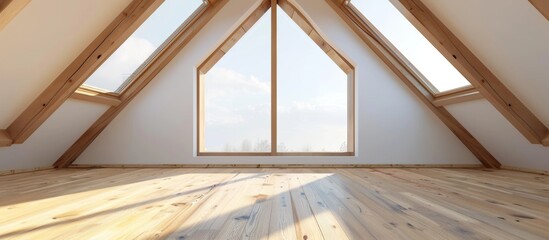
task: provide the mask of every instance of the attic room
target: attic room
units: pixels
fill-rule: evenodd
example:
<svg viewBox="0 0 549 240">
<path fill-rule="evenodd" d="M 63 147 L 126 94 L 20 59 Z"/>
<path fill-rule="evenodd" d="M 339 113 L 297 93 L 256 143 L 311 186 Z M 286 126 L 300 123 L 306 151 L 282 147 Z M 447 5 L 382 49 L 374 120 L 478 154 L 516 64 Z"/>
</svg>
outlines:
<svg viewBox="0 0 549 240">
<path fill-rule="evenodd" d="M 549 25 L 549 0 L 93 0 L 0 0 L 0 239 L 357 239 L 549 239 Z"/>
</svg>

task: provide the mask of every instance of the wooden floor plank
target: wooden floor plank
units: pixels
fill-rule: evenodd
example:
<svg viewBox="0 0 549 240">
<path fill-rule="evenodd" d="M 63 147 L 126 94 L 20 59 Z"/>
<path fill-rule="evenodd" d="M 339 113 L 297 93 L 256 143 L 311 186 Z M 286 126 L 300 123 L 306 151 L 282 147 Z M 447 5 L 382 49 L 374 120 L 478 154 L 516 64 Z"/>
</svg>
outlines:
<svg viewBox="0 0 549 240">
<path fill-rule="evenodd" d="M 381 184 L 390 180 L 393 184 L 387 185 L 393 191 L 409 189 L 417 189 L 421 191 L 414 191 L 415 195 L 432 201 L 453 211 L 458 212 L 477 220 L 487 227 L 494 227 L 506 233 L 506 235 L 515 236 L 509 239 L 523 238 L 526 239 L 545 239 L 549 234 L 546 229 L 525 225 L 525 220 L 529 221 L 532 219 L 519 219 L 515 216 L 523 216 L 519 211 L 506 211 L 500 207 L 487 201 L 481 200 L 469 192 L 463 192 L 463 188 L 446 184 L 442 185 L 436 184 L 439 179 L 436 177 L 434 186 L 429 182 L 434 180 L 421 176 L 413 175 L 406 171 L 395 172 L 389 169 L 385 169 L 378 174 L 374 174 L 368 175 L 378 178 Z M 369 182 L 377 181 L 371 177 Z M 392 172 L 390 175 L 384 174 L 388 172 Z M 425 180 L 416 181 L 421 178 Z M 491 234 L 498 234 L 495 231 Z M 441 174 L 440 178 L 444 177 Z M 527 218 L 531 216 L 524 216 Z M 541 221 L 548 221 L 546 219 Z"/>
<path fill-rule="evenodd" d="M 289 192 L 289 180 L 281 171 L 283 170 L 276 170 L 273 175 L 274 180 L 273 183 L 273 195 L 269 197 L 273 201 L 271 211 L 269 229 L 269 240 L 295 240 L 299 239 L 296 233 L 293 212 L 293 204 Z"/>
<path fill-rule="evenodd" d="M 265 169 L 261 168 L 231 169 L 184 168 L 178 169 L 163 168 L 107 169 L 80 169 L 48 170 L 0 177 L 0 239 L 270 239 L 309 240 L 318 239 L 549 239 L 549 185 L 547 176 L 505 170 L 384 168 L 366 169 Z"/>
</svg>

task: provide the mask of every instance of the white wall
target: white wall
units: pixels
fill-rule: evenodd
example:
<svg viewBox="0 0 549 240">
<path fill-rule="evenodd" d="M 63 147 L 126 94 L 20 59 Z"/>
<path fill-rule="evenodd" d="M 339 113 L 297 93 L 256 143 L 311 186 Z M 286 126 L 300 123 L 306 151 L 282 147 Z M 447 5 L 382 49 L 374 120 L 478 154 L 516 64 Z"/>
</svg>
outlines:
<svg viewBox="0 0 549 240">
<path fill-rule="evenodd" d="M 496 76 L 547 126 L 549 126 L 549 95 L 547 91 L 549 87 L 549 23 L 545 17 L 526 0 L 422 0 L 426 5 Z"/>
<path fill-rule="evenodd" d="M 252 4 L 257 4 L 257 0 L 240 0 L 229 2 L 211 22 L 175 58 L 107 128 L 91 145 L 75 163 L 82 164 L 210 164 L 218 163 L 229 164 L 273 164 L 300 163 L 325 164 L 479 164 L 477 160 L 463 145 L 400 81 L 361 41 L 330 8 L 325 1 L 311 0 L 302 0 L 298 1 L 310 16 L 327 40 L 356 65 L 357 113 L 357 156 L 353 157 L 196 157 L 196 124 L 195 120 L 196 92 L 196 68 L 232 31 L 245 17 L 245 12 L 250 12 Z"/>
<path fill-rule="evenodd" d="M 10 147 L 0 147 L 0 172 L 9 170 L 28 169 L 51 166 L 88 128 L 107 108 L 107 106 L 76 100 L 68 100 L 23 144 L 13 145 Z"/>
<path fill-rule="evenodd" d="M 466 127 L 481 144 L 491 152 L 496 159 L 498 159 L 503 166 L 517 167 L 538 170 L 549 171 L 549 148 L 538 145 L 531 144 L 486 100 L 475 101 L 451 105 L 446 108 Z"/>
<path fill-rule="evenodd" d="M 29 3 L 0 33 L 0 129 L 6 129 L 50 83 L 73 61 L 129 3 L 130 0 L 37 0 Z"/>
</svg>

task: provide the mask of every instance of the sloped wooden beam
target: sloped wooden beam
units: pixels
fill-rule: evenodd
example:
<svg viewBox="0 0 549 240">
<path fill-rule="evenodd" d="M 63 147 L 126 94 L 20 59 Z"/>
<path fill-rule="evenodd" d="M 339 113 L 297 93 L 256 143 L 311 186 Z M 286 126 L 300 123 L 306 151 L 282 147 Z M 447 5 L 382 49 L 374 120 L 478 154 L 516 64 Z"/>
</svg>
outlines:
<svg viewBox="0 0 549 240">
<path fill-rule="evenodd" d="M 271 8 L 271 4 L 270 0 L 262 0 L 258 6 L 226 40 L 198 67 L 198 70 L 203 73 L 206 73 L 229 51 L 264 14 Z"/>
<path fill-rule="evenodd" d="M 421 84 L 420 78 L 406 60 L 399 57 L 401 55 L 393 51 L 383 40 L 382 36 L 366 22 L 348 9 L 343 0 L 326 0 L 332 8 L 348 25 L 376 54 L 402 81 L 420 100 L 424 104 L 452 131 L 461 141 L 478 159 L 485 167 L 492 168 L 498 168 L 502 165 L 443 107 L 436 106 L 433 102 L 433 98 L 429 91 Z"/>
<path fill-rule="evenodd" d="M 286 0 L 278 0 L 278 4 L 283 11 L 310 37 L 341 69 L 343 71 L 346 73 L 353 71 L 353 67 L 343 56 L 330 46 L 314 28 L 311 23 L 304 14 L 299 11 L 290 1 Z"/>
<path fill-rule="evenodd" d="M 542 139 L 545 137 L 549 130 L 491 71 L 439 20 L 420 0 L 392 0 L 396 5 L 400 2 L 426 30 L 430 33 L 425 36 L 479 91 L 486 99 L 492 103 L 507 120 L 533 144 L 540 144 Z M 545 0 L 540 0 L 546 4 L 540 4 L 546 6 L 549 1 Z M 402 8 L 397 6 L 401 11 Z"/>
<path fill-rule="evenodd" d="M 216 14 L 229 0 L 217 0 L 212 5 L 212 3 L 196 16 L 171 39 L 164 49 L 163 49 L 151 60 L 149 64 L 140 71 L 134 81 L 128 87 L 120 97 L 121 101 L 120 105 L 111 107 L 66 151 L 53 165 L 56 168 L 64 168 L 70 166 L 77 158 L 93 141 L 116 117 L 145 87 L 194 37 Z"/>
<path fill-rule="evenodd" d="M 0 147 L 6 147 L 11 146 L 13 141 L 12 140 L 10 136 L 9 136 L 5 130 L 0 129 Z"/>
<path fill-rule="evenodd" d="M 23 10 L 31 0 L 0 0 L 0 31 L 22 10 Z"/>
<path fill-rule="evenodd" d="M 15 144 L 23 143 L 54 111 L 58 109 L 99 66 L 132 34 L 135 30 L 164 0 L 133 0 L 119 16 L 77 57 L 27 108 L 8 128 L 7 131 L 13 138 Z"/>
<path fill-rule="evenodd" d="M 530 3 L 549 21 L 549 1 L 547 0 L 529 0 Z"/>
<path fill-rule="evenodd" d="M 543 140 L 542 143 L 545 147 L 549 147 L 549 132 Z"/>
<path fill-rule="evenodd" d="M 118 96 L 117 96 L 113 94 L 105 93 L 88 88 L 84 87 L 81 87 L 75 91 L 71 96 L 71 98 L 86 101 L 92 102 L 109 105 L 112 106 L 118 106 L 121 102 Z"/>
</svg>

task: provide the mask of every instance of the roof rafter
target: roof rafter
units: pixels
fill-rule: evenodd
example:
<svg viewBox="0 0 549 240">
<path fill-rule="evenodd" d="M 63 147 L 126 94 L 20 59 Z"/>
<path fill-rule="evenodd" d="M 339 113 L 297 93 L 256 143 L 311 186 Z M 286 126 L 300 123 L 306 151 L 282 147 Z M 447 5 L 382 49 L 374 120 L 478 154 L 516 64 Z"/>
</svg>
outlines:
<svg viewBox="0 0 549 240">
<path fill-rule="evenodd" d="M 71 96 L 93 71 L 115 51 L 130 35 L 164 0 L 133 0 L 122 13 L 118 15 L 97 38 L 64 70 L 25 110 L 6 130 L 16 144 L 23 143 L 37 129 Z"/>
<path fill-rule="evenodd" d="M 448 28 L 423 4 L 421 0 L 391 0 L 400 11 L 405 7 L 417 21 L 410 21 L 413 23 L 418 22 L 422 27 L 430 33 L 425 36 L 479 91 L 507 120 L 533 144 L 539 144 L 549 131 L 547 127 L 495 76 Z"/>
<path fill-rule="evenodd" d="M 23 10 L 31 0 L 4 0 L 0 1 L 0 31 L 22 10 Z"/>
<path fill-rule="evenodd" d="M 432 95 L 421 82 L 421 79 L 414 67 L 408 63 L 406 59 L 403 59 L 401 54 L 396 53 L 383 39 L 383 38 L 372 25 L 355 14 L 352 10 L 348 8 L 346 0 L 326 0 L 333 9 L 376 54 L 409 88 L 463 143 L 478 159 L 485 167 L 498 168 L 502 165 L 464 128 L 445 108 L 437 106 L 433 103 L 434 99 Z"/>
<path fill-rule="evenodd" d="M 72 146 L 52 165 L 57 168 L 64 168 L 70 166 L 77 158 L 93 141 L 140 92 L 144 88 L 151 82 L 154 78 L 194 37 L 216 14 L 229 0 L 217 0 L 215 1 L 209 1 L 209 5 L 200 12 L 184 27 L 179 29 L 178 33 L 171 38 L 166 46 L 144 67 L 137 73 L 136 77 L 132 82 L 120 96 L 121 103 L 117 106 L 110 107 Z"/>
<path fill-rule="evenodd" d="M 11 138 L 8 133 L 4 130 L 0 129 L 0 147 L 4 147 L 11 146 L 13 142 Z"/>
<path fill-rule="evenodd" d="M 529 0 L 530 3 L 548 20 L 549 20 L 549 1 L 545 0 Z"/>
</svg>

